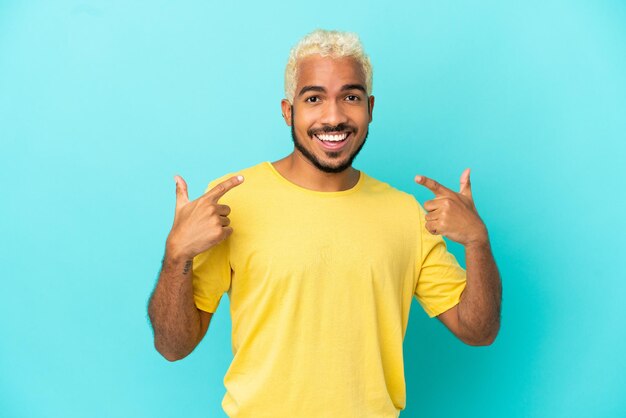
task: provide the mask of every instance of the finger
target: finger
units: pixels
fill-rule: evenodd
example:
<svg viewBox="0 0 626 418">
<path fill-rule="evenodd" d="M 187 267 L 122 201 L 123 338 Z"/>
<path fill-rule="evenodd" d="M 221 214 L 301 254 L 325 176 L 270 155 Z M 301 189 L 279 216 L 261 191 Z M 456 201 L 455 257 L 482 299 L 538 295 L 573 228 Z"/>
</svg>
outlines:
<svg viewBox="0 0 626 418">
<path fill-rule="evenodd" d="M 450 203 L 453 199 L 448 196 L 440 196 L 424 202 L 424 209 L 428 212 L 433 212 L 445 209 L 450 207 Z"/>
<path fill-rule="evenodd" d="M 185 181 L 181 176 L 175 175 L 174 177 L 176 184 L 176 208 L 177 210 L 189 202 L 187 185 Z"/>
<path fill-rule="evenodd" d="M 216 211 L 219 215 L 223 216 L 227 216 L 230 214 L 231 210 L 229 206 L 228 205 L 218 204 L 216 206 Z"/>
<path fill-rule="evenodd" d="M 431 200 L 427 201 L 425 201 L 423 205 L 424 209 L 428 212 L 430 212 L 437 209 L 438 207 L 437 203 L 435 201 Z"/>
<path fill-rule="evenodd" d="M 216 202 L 227 192 L 243 182 L 243 176 L 234 176 L 223 182 L 218 184 L 205 194 L 211 201 Z"/>
<path fill-rule="evenodd" d="M 220 221 L 222 226 L 226 226 L 230 225 L 230 219 L 228 217 L 224 216 L 220 216 Z"/>
<path fill-rule="evenodd" d="M 430 212 L 425 215 L 425 220 L 428 221 L 435 221 L 439 219 L 439 211 L 433 211 L 435 212 Z"/>
<path fill-rule="evenodd" d="M 429 221 L 431 222 L 426 222 L 425 225 L 426 230 L 433 235 L 440 235 L 440 232 L 437 231 L 437 223 L 433 221 Z"/>
<path fill-rule="evenodd" d="M 424 176 L 419 175 L 415 177 L 415 181 L 431 190 L 436 196 L 443 195 L 448 195 L 454 192 L 434 180 Z"/>
<path fill-rule="evenodd" d="M 466 196 L 471 198 L 472 196 L 471 188 L 470 175 L 470 170 L 468 167 L 462 174 L 460 180 L 460 193 Z"/>
<path fill-rule="evenodd" d="M 224 239 L 228 238 L 233 232 L 233 228 L 228 226 L 222 228 L 223 232 L 223 235 Z"/>
</svg>

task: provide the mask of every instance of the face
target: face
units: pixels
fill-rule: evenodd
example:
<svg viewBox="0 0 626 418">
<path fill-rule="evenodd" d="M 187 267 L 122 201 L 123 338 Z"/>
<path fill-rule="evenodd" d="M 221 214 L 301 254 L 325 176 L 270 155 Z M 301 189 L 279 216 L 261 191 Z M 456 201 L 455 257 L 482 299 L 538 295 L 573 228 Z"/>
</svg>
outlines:
<svg viewBox="0 0 626 418">
<path fill-rule="evenodd" d="M 298 61 L 298 80 L 293 103 L 285 100 L 281 103 L 285 120 L 291 127 L 293 141 L 297 152 L 319 170 L 330 173 L 342 172 L 351 166 L 352 162 L 363 146 L 368 134 L 368 126 L 371 121 L 374 102 L 374 96 L 367 96 L 365 78 L 361 67 L 354 58 L 335 58 L 313 55 Z"/>
</svg>

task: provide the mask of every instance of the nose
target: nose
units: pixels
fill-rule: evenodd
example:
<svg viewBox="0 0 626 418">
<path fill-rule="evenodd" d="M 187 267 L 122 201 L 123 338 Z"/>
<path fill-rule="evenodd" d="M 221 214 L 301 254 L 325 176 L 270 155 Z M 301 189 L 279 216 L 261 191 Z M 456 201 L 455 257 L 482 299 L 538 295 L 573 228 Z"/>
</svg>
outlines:
<svg viewBox="0 0 626 418">
<path fill-rule="evenodd" d="M 335 126 L 348 121 L 348 118 L 342 106 L 334 100 L 330 100 L 325 104 L 323 113 L 320 121 L 321 123 Z"/>
</svg>

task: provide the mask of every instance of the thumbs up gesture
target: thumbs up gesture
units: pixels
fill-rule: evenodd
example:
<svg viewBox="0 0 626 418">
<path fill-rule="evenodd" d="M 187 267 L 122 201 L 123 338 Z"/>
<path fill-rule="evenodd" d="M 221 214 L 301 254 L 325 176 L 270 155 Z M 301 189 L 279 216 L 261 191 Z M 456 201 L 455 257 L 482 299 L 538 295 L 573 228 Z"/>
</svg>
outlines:
<svg viewBox="0 0 626 418">
<path fill-rule="evenodd" d="M 476 244 L 480 245 L 488 242 L 487 228 L 479 216 L 473 201 L 470 179 L 470 169 L 466 169 L 462 174 L 460 180 L 460 189 L 459 193 L 445 187 L 434 180 L 421 175 L 415 176 L 415 181 L 431 190 L 435 195 L 434 199 L 425 202 L 423 207 L 428 212 L 425 216 L 426 223 L 425 227 L 432 234 L 440 234 L 465 246 Z"/>
<path fill-rule="evenodd" d="M 190 259 L 214 246 L 231 235 L 233 231 L 228 216 L 231 210 L 227 205 L 219 204 L 219 199 L 230 190 L 243 182 L 243 176 L 234 176 L 223 182 L 218 184 L 196 200 L 190 201 L 188 195 L 187 185 L 183 178 L 175 175 L 176 185 L 176 205 L 174 222 L 166 243 L 166 252 L 173 258 Z"/>
</svg>

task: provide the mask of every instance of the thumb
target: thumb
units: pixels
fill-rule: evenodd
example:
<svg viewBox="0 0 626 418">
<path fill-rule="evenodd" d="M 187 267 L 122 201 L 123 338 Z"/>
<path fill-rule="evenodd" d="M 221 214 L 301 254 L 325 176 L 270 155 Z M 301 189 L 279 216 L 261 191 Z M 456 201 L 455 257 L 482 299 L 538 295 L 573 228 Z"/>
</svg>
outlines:
<svg viewBox="0 0 626 418">
<path fill-rule="evenodd" d="M 183 206 L 189 202 L 187 185 L 184 179 L 180 176 L 176 175 L 174 179 L 176 183 L 176 210 Z"/>
<path fill-rule="evenodd" d="M 468 167 L 462 174 L 460 180 L 460 193 L 468 197 L 472 198 L 471 184 L 470 179 L 470 170 Z"/>
</svg>

